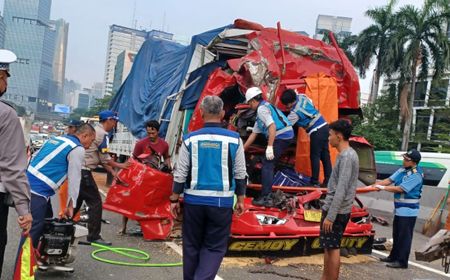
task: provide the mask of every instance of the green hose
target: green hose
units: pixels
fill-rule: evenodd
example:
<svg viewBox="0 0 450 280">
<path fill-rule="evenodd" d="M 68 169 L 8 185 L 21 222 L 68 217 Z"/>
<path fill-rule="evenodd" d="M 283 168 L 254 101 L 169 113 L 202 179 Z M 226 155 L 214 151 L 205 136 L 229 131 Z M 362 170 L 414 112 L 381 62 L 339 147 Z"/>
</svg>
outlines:
<svg viewBox="0 0 450 280">
<path fill-rule="evenodd" d="M 91 257 L 96 260 L 102 262 L 115 265 L 127 266 L 142 267 L 173 267 L 182 266 L 182 262 L 172 263 L 147 263 L 146 261 L 150 260 L 150 255 L 142 250 L 127 248 L 111 247 L 103 245 L 96 243 L 91 243 L 92 246 L 99 248 L 95 250 L 91 253 Z M 98 256 L 98 254 L 102 253 L 110 251 L 122 256 L 124 256 L 134 260 L 139 260 L 144 262 L 131 262 L 117 261 L 108 259 Z"/>
</svg>

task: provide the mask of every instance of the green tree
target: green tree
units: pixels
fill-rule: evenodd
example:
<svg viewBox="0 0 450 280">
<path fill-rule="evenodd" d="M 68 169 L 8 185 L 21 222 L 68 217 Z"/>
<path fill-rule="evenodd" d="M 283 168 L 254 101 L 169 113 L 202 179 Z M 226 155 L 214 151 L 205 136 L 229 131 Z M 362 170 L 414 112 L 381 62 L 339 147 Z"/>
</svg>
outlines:
<svg viewBox="0 0 450 280">
<path fill-rule="evenodd" d="M 407 82 L 409 82 L 409 90 L 403 90 L 403 94 L 407 96 L 406 101 L 401 104 L 403 108 L 406 104 L 406 109 L 402 110 L 402 117 L 404 124 L 401 149 L 406 151 L 409 145 L 412 119 L 412 114 L 414 95 L 418 79 L 426 79 L 432 67 L 433 73 L 435 79 L 439 78 L 449 66 L 450 56 L 449 41 L 444 28 L 449 16 L 448 12 L 438 5 L 440 0 L 426 0 L 422 8 L 419 9 L 411 5 L 407 5 L 401 8 L 396 17 L 399 19 L 398 31 L 396 34 L 396 42 L 398 42 L 398 57 L 402 59 L 399 67 L 400 79 L 403 86 L 408 86 Z"/>
<path fill-rule="evenodd" d="M 358 36 L 356 35 L 351 35 L 347 36 L 335 36 L 336 41 L 339 46 L 344 52 L 348 59 L 349 59 L 353 64 L 355 59 L 354 54 L 354 49 L 356 48 L 358 40 Z M 322 39 L 325 43 L 330 44 L 331 44 L 331 40 L 330 33 L 332 31 L 326 30 L 324 29 L 319 33 L 325 35 Z"/>
<path fill-rule="evenodd" d="M 88 109 L 81 108 L 77 108 L 75 109 L 74 109 L 70 115 L 70 119 L 73 119 L 80 120 L 80 116 L 81 117 L 87 116 Z"/>
<path fill-rule="evenodd" d="M 362 135 L 374 146 L 376 150 L 397 150 L 400 146 L 401 133 L 399 132 L 397 128 L 399 116 L 399 111 L 396 85 L 392 85 L 388 91 L 382 95 L 373 103 L 363 106 L 364 119 L 357 118 L 353 119 L 354 128 L 353 133 L 357 135 Z"/>
<path fill-rule="evenodd" d="M 395 0 L 390 0 L 386 6 L 379 7 L 367 10 L 365 14 L 372 19 L 374 23 L 359 33 L 357 45 L 354 54 L 354 64 L 359 71 L 361 77 L 366 77 L 366 71 L 371 65 L 374 58 L 375 58 L 376 63 L 373 75 L 369 103 L 372 103 L 376 100 L 378 92 L 380 79 L 382 75 L 390 75 L 395 72 L 395 58 L 397 57 L 395 53 L 396 48 L 391 47 L 396 44 L 393 40 L 393 35 L 396 30 L 396 19 L 394 11 L 394 7 L 397 1 Z"/>
<path fill-rule="evenodd" d="M 98 115 L 99 112 L 109 109 L 111 101 L 113 97 L 113 95 L 107 95 L 102 98 L 98 99 L 96 99 L 94 106 L 91 107 L 87 113 L 90 115 L 88 116 L 93 116 Z"/>
<path fill-rule="evenodd" d="M 104 97 L 99 99 L 96 99 L 95 103 L 92 107 L 88 109 L 84 109 L 80 108 L 74 109 L 73 113 L 70 116 L 71 119 L 75 119 L 79 120 L 81 116 L 82 117 L 92 117 L 97 116 L 99 112 L 109 109 L 110 103 L 113 97 L 112 95 L 108 95 Z"/>
</svg>

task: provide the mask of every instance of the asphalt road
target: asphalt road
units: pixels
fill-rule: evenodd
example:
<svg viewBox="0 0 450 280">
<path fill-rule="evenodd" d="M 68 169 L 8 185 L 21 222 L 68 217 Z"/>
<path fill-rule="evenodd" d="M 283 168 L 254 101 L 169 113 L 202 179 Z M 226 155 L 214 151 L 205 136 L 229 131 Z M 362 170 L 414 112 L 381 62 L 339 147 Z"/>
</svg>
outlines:
<svg viewBox="0 0 450 280">
<path fill-rule="evenodd" d="M 322 254 L 309 257 L 304 257 L 280 259 L 275 260 L 273 264 L 265 264 L 264 259 L 250 258 L 225 258 L 219 273 L 219 279 L 253 280 L 303 279 L 319 279 L 322 272 Z M 75 273 L 53 272 L 38 272 L 35 279 L 99 279 L 141 280 L 148 279 L 182 279 L 182 267 L 137 268 L 113 265 L 102 263 L 92 259 L 90 255 L 94 248 L 88 246 L 78 246 L 76 262 L 72 265 L 75 269 Z M 353 256 L 349 258 L 342 258 L 341 279 L 372 279 L 376 280 L 383 279 L 450 279 L 441 272 L 440 261 L 429 263 L 416 262 L 423 265 L 436 270 L 430 271 L 410 265 L 408 269 L 395 270 L 386 268 L 384 264 L 377 261 L 378 255 L 373 252 L 372 256 Z M 104 217 L 110 221 L 109 225 L 104 224 L 102 230 L 103 236 L 113 242 L 113 246 L 138 248 L 147 252 L 152 256 L 151 262 L 156 263 L 181 261 L 181 256 L 176 252 L 181 250 L 181 240 L 174 240 L 169 243 L 163 242 L 147 242 L 136 236 L 119 236 L 117 233 L 120 227 L 121 217 L 115 213 L 104 212 Z M 19 236 L 15 212 L 11 211 L 9 219 L 9 241 L 6 252 L 2 279 L 11 279 Z M 413 249 L 419 248 L 426 242 L 427 238 L 415 232 Z M 391 228 L 376 225 L 377 236 L 390 237 Z M 136 224 L 130 221 L 129 228 L 133 228 Z M 111 258 L 116 259 L 118 258 L 108 253 Z M 414 261 L 413 253 L 410 260 Z"/>
</svg>

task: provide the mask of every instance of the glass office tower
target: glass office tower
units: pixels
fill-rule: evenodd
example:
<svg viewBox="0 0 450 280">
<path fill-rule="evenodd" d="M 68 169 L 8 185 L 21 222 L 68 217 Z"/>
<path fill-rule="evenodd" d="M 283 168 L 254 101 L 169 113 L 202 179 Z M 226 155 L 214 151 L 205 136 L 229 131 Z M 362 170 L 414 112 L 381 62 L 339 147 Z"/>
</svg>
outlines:
<svg viewBox="0 0 450 280">
<path fill-rule="evenodd" d="M 55 41 L 55 29 L 50 23 L 51 0 L 5 0 L 4 9 L 4 19 L 6 26 L 6 34 L 4 47 L 15 52 L 18 58 L 17 62 L 11 65 L 11 76 L 8 87 L 8 91 L 5 98 L 38 114 L 52 111 L 52 105 L 49 101 L 50 89 L 53 73 L 52 68 L 54 55 Z"/>
</svg>

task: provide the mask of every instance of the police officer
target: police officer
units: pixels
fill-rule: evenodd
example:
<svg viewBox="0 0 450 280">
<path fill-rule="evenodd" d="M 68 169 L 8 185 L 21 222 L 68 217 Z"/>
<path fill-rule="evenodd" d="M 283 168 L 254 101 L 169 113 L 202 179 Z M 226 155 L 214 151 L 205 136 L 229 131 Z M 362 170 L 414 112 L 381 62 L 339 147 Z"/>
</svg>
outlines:
<svg viewBox="0 0 450 280">
<path fill-rule="evenodd" d="M 75 134 L 75 131 L 76 133 L 78 127 L 82 125 L 83 122 L 78 120 L 72 119 L 70 119 L 65 122 L 66 128 L 66 134 L 71 135 Z"/>
<path fill-rule="evenodd" d="M 25 141 L 21 125 L 17 115 L 14 109 L 4 101 L 0 101 L 0 201 L 0 279 L 1 277 L 4 254 L 7 241 L 7 224 L 9 199 L 11 196 L 18 216 L 18 223 L 22 230 L 27 233 L 31 227 L 32 222 L 32 218 L 30 210 L 30 188 L 25 171 L 27 167 L 27 161 Z M 15 54 L 8 50 L 0 50 L 0 98 L 7 91 L 7 80 L 10 76 L 9 71 L 9 64 L 15 62 L 17 58 Z"/>
<path fill-rule="evenodd" d="M 262 190 L 261 195 L 258 199 L 254 199 L 252 203 L 257 206 L 271 206 L 272 202 L 270 197 L 273 182 L 275 161 L 277 161 L 285 150 L 291 143 L 294 136 L 293 130 L 289 121 L 281 111 L 271 104 L 263 99 L 261 90 L 257 87 L 251 87 L 246 92 L 246 100 L 252 110 L 257 111 L 256 121 L 251 134 L 245 143 L 244 149 L 247 149 L 255 140 L 258 134 L 264 134 L 267 139 L 268 143 L 266 150 L 265 157 L 262 163 L 263 165 L 261 173 L 262 181 Z"/>
<path fill-rule="evenodd" d="M 116 125 L 119 119 L 115 113 L 109 110 L 106 110 L 99 113 L 99 118 L 100 124 L 95 126 L 96 138 L 87 150 L 86 148 L 84 165 L 82 167 L 82 177 L 80 187 L 80 192 L 74 214 L 78 212 L 83 202 L 85 201 L 88 207 L 88 216 L 89 216 L 87 241 L 98 243 L 104 245 L 111 245 L 111 242 L 105 240 L 101 237 L 102 207 L 102 200 L 96 183 L 91 172 L 100 164 L 110 173 L 115 177 L 116 175 L 114 168 L 127 168 L 130 163 L 118 163 L 113 160 L 108 153 L 108 148 L 109 140 L 108 133 L 111 132 Z"/>
<path fill-rule="evenodd" d="M 36 249 L 45 224 L 45 218 L 52 218 L 53 214 L 50 199 L 55 193 L 66 179 L 68 179 L 68 191 L 69 197 L 64 215 L 68 218 L 73 217 L 73 209 L 78 197 L 81 175 L 81 167 L 84 160 L 85 148 L 89 148 L 95 137 L 95 130 L 90 124 L 82 124 L 74 134 L 51 138 L 45 142 L 41 149 L 34 155 L 27 169 L 27 174 L 31 187 L 31 212 L 33 216 L 33 224 L 30 233 L 33 243 L 33 245 Z"/>
<path fill-rule="evenodd" d="M 281 103 L 287 107 L 290 111 L 288 118 L 292 125 L 297 125 L 300 127 L 304 128 L 310 137 L 310 157 L 312 173 L 311 178 L 311 184 L 318 186 L 319 182 L 320 161 L 322 161 L 324 172 L 324 178 L 323 185 L 327 185 L 331 174 L 332 168 L 330 157 L 328 135 L 329 137 L 329 128 L 328 124 L 309 98 L 304 94 L 297 94 L 293 89 L 289 89 L 284 91 L 281 97 Z"/>
<path fill-rule="evenodd" d="M 379 261 L 387 262 L 387 266 L 393 268 L 408 268 L 408 262 L 413 236 L 414 227 L 419 210 L 419 202 L 421 197 L 423 180 L 423 173 L 421 169 L 418 165 L 421 159 L 421 154 L 417 150 L 413 149 L 403 155 L 403 168 L 401 168 L 388 178 L 374 185 L 378 189 L 394 193 L 394 199 L 395 213 L 393 225 L 393 247 L 388 257 L 382 258 Z"/>
<path fill-rule="evenodd" d="M 218 96 L 207 96 L 202 101 L 200 107 L 201 114 L 205 124 L 203 128 L 184 136 L 174 174 L 173 193 L 170 197 L 172 214 L 176 217 L 179 213 L 180 207 L 178 199 L 180 194 L 184 192 L 183 243 L 183 272 L 185 280 L 196 279 L 214 279 L 226 252 L 230 231 L 232 218 L 234 194 L 238 195 L 235 208 L 238 214 L 242 213 L 246 182 L 246 171 L 243 144 L 238 134 L 223 128 L 221 121 L 224 116 L 223 102 Z"/>
</svg>

